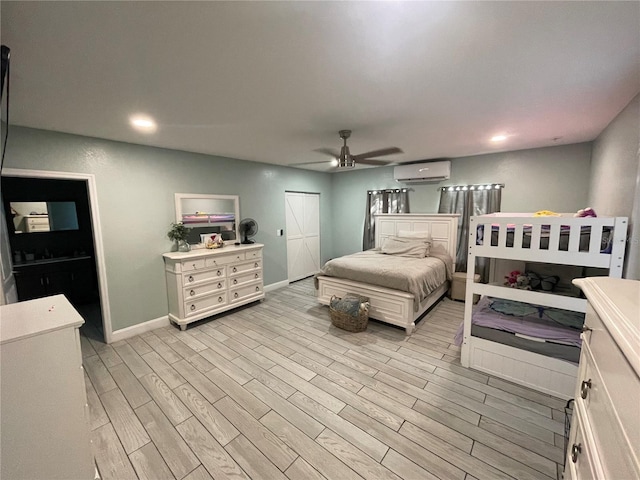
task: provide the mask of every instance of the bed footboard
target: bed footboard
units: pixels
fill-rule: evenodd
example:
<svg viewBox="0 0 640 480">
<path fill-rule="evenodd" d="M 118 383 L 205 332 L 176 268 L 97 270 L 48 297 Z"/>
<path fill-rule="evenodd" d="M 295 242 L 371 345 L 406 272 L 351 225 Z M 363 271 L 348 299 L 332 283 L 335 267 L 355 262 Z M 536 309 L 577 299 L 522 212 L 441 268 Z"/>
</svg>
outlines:
<svg viewBox="0 0 640 480">
<path fill-rule="evenodd" d="M 415 330 L 415 321 L 422 316 L 425 312 L 445 294 L 448 289 L 449 282 L 447 282 L 429 295 L 426 299 L 421 302 L 419 311 L 415 313 L 413 309 L 414 301 L 414 296 L 408 293 L 390 289 L 339 278 L 323 276 L 317 276 L 318 283 L 317 298 L 320 303 L 328 305 L 332 296 L 342 297 L 349 292 L 369 297 L 371 306 L 369 312 L 369 317 L 377 320 L 404 328 L 408 336 Z"/>
</svg>

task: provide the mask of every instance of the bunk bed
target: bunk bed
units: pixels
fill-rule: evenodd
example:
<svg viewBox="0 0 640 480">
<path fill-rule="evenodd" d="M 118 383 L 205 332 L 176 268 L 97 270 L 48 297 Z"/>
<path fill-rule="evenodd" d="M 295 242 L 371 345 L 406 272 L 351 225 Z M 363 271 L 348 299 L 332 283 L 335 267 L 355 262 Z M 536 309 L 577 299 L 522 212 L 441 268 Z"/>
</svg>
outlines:
<svg viewBox="0 0 640 480">
<path fill-rule="evenodd" d="M 587 307 L 586 299 L 580 297 L 579 291 L 564 289 L 552 291 L 522 289 L 505 286 L 505 279 L 512 271 L 543 270 L 547 276 L 557 271 L 561 284 L 570 285 L 571 278 L 561 278 L 570 272 L 573 277 L 605 275 L 619 279 L 622 274 L 628 221 L 625 217 L 595 217 L 575 218 L 572 213 L 558 216 L 536 217 L 529 213 L 497 213 L 471 217 L 464 321 L 460 333 L 462 365 L 565 399 L 573 398 L 578 367 L 581 327 Z M 473 282 L 478 256 L 490 259 L 490 270 L 488 283 Z M 483 296 L 477 306 L 473 304 L 474 294 Z M 558 325 L 558 318 L 570 325 Z"/>
<path fill-rule="evenodd" d="M 369 297 L 370 301 L 369 317 L 377 320 L 404 328 L 408 336 L 415 329 L 415 322 L 433 305 L 445 295 L 449 288 L 451 282 L 444 277 L 436 288 L 430 288 L 430 293 L 424 297 L 394 288 L 386 287 L 389 275 L 382 275 L 388 278 L 376 278 L 376 274 L 358 272 L 349 278 L 344 274 L 338 273 L 334 277 L 327 265 L 332 262 L 327 262 L 316 278 L 317 299 L 321 304 L 329 305 L 332 295 L 342 297 L 348 293 L 354 293 Z M 458 214 L 379 214 L 375 217 L 376 231 L 376 248 L 380 248 L 388 237 L 399 236 L 403 232 L 423 233 L 430 235 L 432 256 L 439 251 L 445 254 L 451 264 L 447 270 L 454 272 L 453 260 L 455 256 L 457 242 Z M 352 257 L 365 257 L 373 255 L 371 250 L 352 255 Z M 423 259 L 411 259 L 415 265 Z"/>
</svg>

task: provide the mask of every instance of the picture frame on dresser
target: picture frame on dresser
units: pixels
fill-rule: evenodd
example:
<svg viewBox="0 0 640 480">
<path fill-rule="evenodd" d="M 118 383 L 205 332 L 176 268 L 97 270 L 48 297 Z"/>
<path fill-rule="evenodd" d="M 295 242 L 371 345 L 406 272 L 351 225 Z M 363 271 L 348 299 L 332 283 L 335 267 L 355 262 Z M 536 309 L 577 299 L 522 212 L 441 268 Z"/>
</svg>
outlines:
<svg viewBox="0 0 640 480">
<path fill-rule="evenodd" d="M 226 246 L 239 242 L 240 237 L 239 230 L 240 215 L 238 195 L 203 194 L 189 193 L 175 193 L 175 206 L 176 222 L 182 224 L 191 229 L 187 240 L 191 245 L 202 244 L 202 235 L 209 237 L 214 234 L 221 236 Z"/>
</svg>

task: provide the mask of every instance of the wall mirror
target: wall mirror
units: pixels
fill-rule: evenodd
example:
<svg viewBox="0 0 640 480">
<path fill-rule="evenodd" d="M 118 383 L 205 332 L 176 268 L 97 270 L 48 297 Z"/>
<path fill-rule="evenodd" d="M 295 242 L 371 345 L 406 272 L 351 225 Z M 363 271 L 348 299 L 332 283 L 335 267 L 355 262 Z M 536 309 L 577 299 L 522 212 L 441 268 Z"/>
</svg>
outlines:
<svg viewBox="0 0 640 480">
<path fill-rule="evenodd" d="M 13 222 L 14 231 L 16 234 L 72 230 L 78 230 L 79 226 L 75 202 L 71 201 L 65 202 L 53 201 L 55 202 L 9 202 L 10 212 L 10 217 Z"/>
<path fill-rule="evenodd" d="M 225 243 L 235 243 L 239 237 L 238 225 L 239 221 L 239 195 L 211 195 L 175 193 L 176 222 L 181 222 L 186 226 L 192 229 L 187 239 L 190 244 L 201 243 L 201 235 L 220 233 Z"/>
</svg>

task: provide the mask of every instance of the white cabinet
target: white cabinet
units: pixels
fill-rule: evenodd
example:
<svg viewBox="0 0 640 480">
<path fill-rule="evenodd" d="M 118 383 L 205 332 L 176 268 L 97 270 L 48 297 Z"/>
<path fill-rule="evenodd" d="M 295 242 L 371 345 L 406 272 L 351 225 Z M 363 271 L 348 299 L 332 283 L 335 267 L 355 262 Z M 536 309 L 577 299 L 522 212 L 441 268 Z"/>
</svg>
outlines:
<svg viewBox="0 0 640 480">
<path fill-rule="evenodd" d="M 565 478 L 576 479 L 636 479 L 640 477 L 640 281 L 596 277 L 573 281 L 586 293 L 588 303 L 575 399 L 574 411 L 565 467 Z"/>
<path fill-rule="evenodd" d="M 46 232 L 50 231 L 50 227 L 48 215 L 43 215 L 35 216 L 27 215 L 24 220 L 25 222 L 26 232 Z"/>
<path fill-rule="evenodd" d="M 264 298 L 262 255 L 263 244 L 252 244 L 251 245 L 229 246 L 218 249 L 206 249 L 183 253 L 175 252 L 164 254 L 165 269 L 168 295 L 169 319 L 180 326 L 183 331 L 187 324 Z"/>
<path fill-rule="evenodd" d="M 0 404 L 0 479 L 94 479 L 95 469 L 91 448 L 86 397 L 78 328 L 85 322 L 62 294 L 0 307 L 0 371 L 1 381 Z"/>
</svg>

